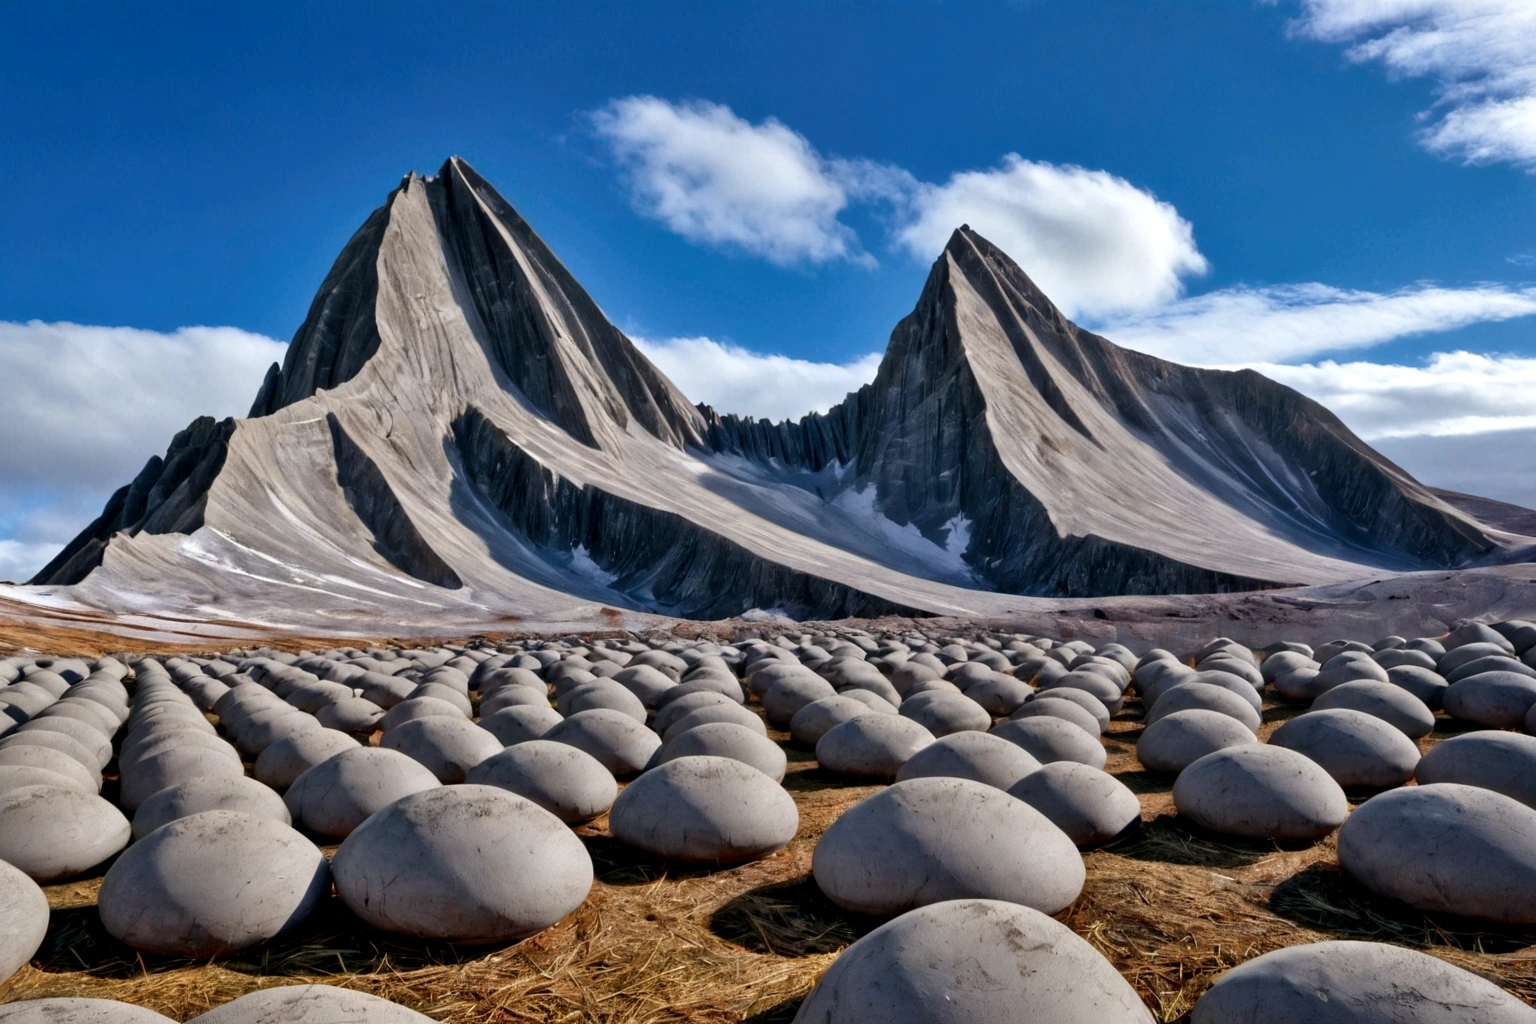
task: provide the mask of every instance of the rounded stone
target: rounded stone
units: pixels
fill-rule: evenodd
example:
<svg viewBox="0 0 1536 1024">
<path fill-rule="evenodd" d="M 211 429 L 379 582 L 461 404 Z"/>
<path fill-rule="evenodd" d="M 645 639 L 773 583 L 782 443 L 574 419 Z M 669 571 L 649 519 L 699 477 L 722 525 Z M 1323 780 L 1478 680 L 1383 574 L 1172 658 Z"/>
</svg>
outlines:
<svg viewBox="0 0 1536 1024">
<path fill-rule="evenodd" d="M 1506 729 L 1522 729 L 1527 714 L 1536 701 L 1536 680 L 1526 675 L 1507 671 L 1492 671 L 1466 677 L 1448 687 L 1442 697 L 1444 710 L 1453 717 L 1491 728 Z"/>
<path fill-rule="evenodd" d="M 1378 795 L 1358 807 L 1339 831 L 1338 861 L 1347 873 L 1366 888 L 1420 910 L 1520 925 L 1536 924 L 1536 809 L 1491 790 L 1448 782 L 1397 789 Z"/>
<path fill-rule="evenodd" d="M 213 810 L 235 811 L 290 824 L 291 816 L 280 795 L 268 786 L 256 780 L 242 776 L 197 778 L 162 790 L 145 801 L 137 810 L 132 820 L 132 841 L 137 842 L 153 830 L 174 820 Z"/>
<path fill-rule="evenodd" d="M 374 927 L 414 937 L 476 943 L 515 941 L 557 924 L 585 900 L 593 881 L 593 865 L 584 845 L 559 818 L 527 799 L 491 786 L 461 785 L 428 790 L 402 798 L 368 819 L 350 834 L 335 854 L 333 867 L 338 895 L 355 914 Z"/>
<path fill-rule="evenodd" d="M 654 764 L 663 764 L 683 757 L 702 756 L 731 758 L 757 769 L 776 782 L 782 782 L 787 769 L 787 758 L 783 749 L 776 743 L 755 731 L 731 722 L 709 722 L 676 734 L 656 752 Z"/>
<path fill-rule="evenodd" d="M 314 984 L 280 985 L 255 991 L 219 1006 L 191 1019 L 188 1024 L 330 1024 L 430 1024 L 431 1018 L 385 999 L 365 993 L 333 986 Z"/>
<path fill-rule="evenodd" d="M 1262 721 L 1260 713 L 1242 696 L 1230 690 L 1209 683 L 1185 682 L 1162 691 L 1156 702 L 1146 714 L 1146 721 L 1149 726 L 1169 714 L 1195 709 L 1203 709 L 1229 715 L 1253 731 L 1257 730 Z"/>
<path fill-rule="evenodd" d="M 94 793 L 100 791 L 101 777 L 99 769 L 88 767 L 78 759 L 52 747 L 29 744 L 23 744 L 0 749 L 0 766 L 11 766 L 37 768 L 68 777 L 87 787 Z"/>
<path fill-rule="evenodd" d="M 841 694 L 814 701 L 801 708 L 790 721 L 789 732 L 795 741 L 813 747 L 829 730 L 842 723 L 865 714 L 875 713 L 873 709 L 864 702 Z"/>
<path fill-rule="evenodd" d="M 908 912 L 865 935 L 841 953 L 801 1005 L 794 1024 L 1006 1024 L 1023 1020 L 1055 1024 L 1151 1024 L 1153 1019 L 1131 987 L 1099 952 L 1061 923 L 1024 905 L 992 900 L 965 899 L 937 903 Z"/>
<path fill-rule="evenodd" d="M 380 748 L 360 746 L 337 754 L 301 774 L 284 794 L 284 801 L 295 823 L 314 834 L 343 839 L 372 814 L 404 797 L 441 786 L 440 781 L 428 768 L 403 753 Z"/>
<path fill-rule="evenodd" d="M 1035 809 L 992 786 L 961 778 L 919 778 L 896 783 L 848 809 L 822 835 L 813 854 L 813 876 L 821 891 L 842 908 L 857 913 L 887 916 L 941 901 L 972 898 L 999 899 L 1055 914 L 1075 901 L 1085 881 L 1084 862 L 1069 837 Z"/>
<path fill-rule="evenodd" d="M 137 950 L 200 959 L 238 952 L 266 941 L 302 922 L 330 891 L 330 877 L 325 857 L 313 843 L 282 822 L 231 811 L 213 810 L 172 821 L 131 846 L 106 874 L 96 902 L 106 932 Z"/>
<path fill-rule="evenodd" d="M 97 795 L 59 786 L 39 785 L 21 787 L 0 793 L 0 859 L 19 869 L 41 884 L 88 872 L 125 848 L 132 834 L 129 822 L 117 808 Z"/>
<path fill-rule="evenodd" d="M 467 784 L 493 786 L 526 798 L 569 824 L 587 821 L 610 809 L 618 791 L 614 776 L 594 758 L 574 746 L 543 740 L 531 740 L 506 748 L 472 768 L 465 780 Z"/>
<path fill-rule="evenodd" d="M 1388 669 L 1388 683 L 1403 689 L 1417 698 L 1433 711 L 1442 709 L 1443 695 L 1448 686 L 1446 680 L 1433 670 L 1414 666 L 1399 666 Z"/>
<path fill-rule="evenodd" d="M 640 723 L 623 713 L 606 709 L 594 709 L 577 713 L 550 729 L 542 738 L 575 746 L 594 757 L 617 778 L 632 776 L 644 770 L 661 744 L 660 737 Z"/>
<path fill-rule="evenodd" d="M 795 713 L 812 701 L 835 695 L 836 691 L 830 683 L 818 677 L 812 678 L 800 675 L 786 675 L 774 682 L 762 696 L 762 701 L 769 723 L 780 729 L 787 728 Z"/>
<path fill-rule="evenodd" d="M 316 719 L 324 728 L 350 734 L 370 734 L 378 728 L 385 713 L 384 709 L 372 701 L 359 697 L 348 696 L 322 707 L 316 714 Z"/>
<path fill-rule="evenodd" d="M 1058 698 L 1052 695 L 1063 691 L 1042 691 L 1042 695 L 1027 702 L 1008 717 L 1014 721 L 1043 716 L 1058 718 L 1071 723 L 1090 735 L 1099 737 L 1103 727 L 1096 716 L 1073 701 Z M 1085 694 L 1089 700 L 1098 703 L 1097 699 Z"/>
<path fill-rule="evenodd" d="M 1121 782 L 1102 770 L 1074 762 L 1062 761 L 1044 765 L 1039 771 L 1028 774 L 1007 790 L 1009 794 L 1033 807 L 1064 832 L 1079 848 L 1108 842 L 1140 823 L 1141 805 L 1135 794 Z"/>
<path fill-rule="evenodd" d="M 1341 787 L 1322 767 L 1304 755 L 1282 747 L 1257 743 L 1226 748 L 1200 758 L 1182 771 L 1175 782 L 1172 793 L 1177 810 L 1197 824 L 1216 832 L 1255 838 L 1286 839 L 1315 839 L 1337 828 L 1349 814 L 1348 802 Z"/>
<path fill-rule="evenodd" d="M 0 859 L 0 985 L 31 959 L 41 945 L 49 925 L 50 909 L 46 896 L 36 882 L 20 869 Z"/>
<path fill-rule="evenodd" d="M 1508 671 L 1536 678 L 1536 670 L 1507 655 L 1487 655 L 1462 664 L 1452 671 L 1443 672 L 1448 683 L 1453 684 L 1467 677 L 1489 671 Z"/>
<path fill-rule="evenodd" d="M 911 756 L 901 767 L 896 776 L 896 781 L 932 777 L 964 778 L 1005 790 L 1041 767 L 1040 762 L 1021 747 L 989 733 L 965 731 L 940 738 Z"/>
<path fill-rule="evenodd" d="M 513 685 L 500 688 L 480 702 L 479 711 L 482 718 L 488 717 L 506 708 L 520 706 L 529 706 L 547 709 L 550 707 L 548 695 L 542 688 L 537 689 L 518 685 Z"/>
<path fill-rule="evenodd" d="M 79 997 L 50 997 L 9 1002 L 0 1006 L 0 1024 L 177 1024 L 173 1019 L 136 1005 L 115 1000 Z"/>
<path fill-rule="evenodd" d="M 1072 761 L 1102 769 L 1107 761 L 1107 752 L 1097 736 L 1064 719 L 1050 716 L 1038 716 L 1029 718 L 1007 720 L 996 726 L 991 734 L 1021 747 L 1043 764 L 1061 761 Z"/>
<path fill-rule="evenodd" d="M 669 691 L 678 685 L 677 681 L 655 667 L 643 664 L 622 669 L 613 676 L 613 681 L 623 687 L 635 697 L 647 708 L 657 706 L 657 702 Z"/>
<path fill-rule="evenodd" d="M 1372 680 L 1358 680 L 1332 688 L 1317 699 L 1312 706 L 1313 711 L 1339 708 L 1363 712 L 1387 722 L 1410 739 L 1417 739 L 1433 731 L 1435 720 L 1433 712 L 1419 699 L 1405 689 L 1388 682 Z"/>
<path fill-rule="evenodd" d="M 461 719 L 466 717 L 459 709 L 452 704 L 434 697 L 412 697 L 397 704 L 389 709 L 381 720 L 380 726 L 386 734 L 409 721 L 430 717 L 446 717 L 452 719 Z"/>
<path fill-rule="evenodd" d="M 934 742 L 934 736 L 920 724 L 898 715 L 870 714 L 855 717 L 828 730 L 816 744 L 816 758 L 820 768 L 843 774 L 892 780 L 906 761 L 920 750 Z"/>
<path fill-rule="evenodd" d="M 986 731 L 992 724 L 992 718 L 981 705 L 962 694 L 941 692 L 932 692 L 906 699 L 899 708 L 899 714 L 920 724 L 937 738 L 964 731 Z"/>
<path fill-rule="evenodd" d="M 1318 695 L 1335 686 L 1356 680 L 1369 679 L 1387 682 L 1387 671 L 1371 655 L 1363 652 L 1345 651 L 1324 662 L 1313 684 Z"/>
<path fill-rule="evenodd" d="M 615 802 L 609 816 L 610 831 L 621 841 L 659 857 L 684 862 L 729 864 L 758 859 L 786 846 L 798 830 L 798 809 L 789 794 L 767 775 L 735 759 L 710 756 L 686 756 L 658 765 L 627 786 Z"/>
<path fill-rule="evenodd" d="M 663 742 L 667 742 L 686 732 L 707 724 L 720 723 L 730 723 L 749 730 L 766 739 L 767 729 L 761 718 L 745 707 L 731 702 L 696 708 L 672 720 L 662 734 Z"/>
<path fill-rule="evenodd" d="M 545 702 L 540 705 L 520 705 L 503 707 L 479 721 L 479 726 L 490 733 L 505 747 L 540 738 L 565 719 Z"/>
<path fill-rule="evenodd" d="M 1344 940 L 1307 943 L 1288 947 L 1254 958 L 1221 975 L 1194 1007 L 1190 1024 L 1471 1024 L 1534 1024 L 1536 1011 L 1487 980 L 1430 955 L 1391 944 Z"/>
<path fill-rule="evenodd" d="M 256 780 L 279 791 L 286 790 L 302 773 L 337 754 L 360 746 L 358 739 L 330 728 L 295 734 L 284 738 L 267 747 L 256 760 L 253 773 Z"/>
<path fill-rule="evenodd" d="M 1381 789 L 1401 785 L 1411 779 L 1420 756 L 1417 746 L 1392 724 L 1364 712 L 1342 708 L 1309 711 L 1286 722 L 1272 734 L 1268 743 L 1301 753 L 1320 765 L 1343 788 Z"/>
<path fill-rule="evenodd" d="M 653 728 L 658 734 L 665 735 L 669 727 L 679 719 L 693 711 L 706 707 L 719 707 L 729 704 L 740 704 L 728 696 L 711 690 L 696 690 L 666 701 L 659 709 L 652 724 Z"/>
<path fill-rule="evenodd" d="M 95 789 L 75 778 L 59 774 L 45 769 L 28 766 L 5 765 L 0 767 L 0 795 L 25 787 L 36 786 L 45 786 L 72 789 L 83 794 L 93 796 L 97 795 Z"/>
<path fill-rule="evenodd" d="M 444 784 L 462 783 L 470 769 L 503 748 L 501 742 L 489 732 L 467 719 L 433 716 L 407 722 L 386 733 L 380 743 L 381 748 L 404 753 L 425 766 Z"/>
<path fill-rule="evenodd" d="M 113 753 L 111 741 L 92 726 L 74 719 L 54 717 L 33 719 L 17 728 L 12 735 L 17 736 L 44 734 L 62 734 L 89 752 L 95 767 L 99 770 L 104 768 L 110 763 Z"/>
<path fill-rule="evenodd" d="M 1420 784 L 1451 783 L 1479 787 L 1500 793 L 1536 809 L 1536 736 L 1490 731 L 1456 736 L 1438 744 L 1419 760 L 1415 775 Z"/>
<path fill-rule="evenodd" d="M 996 673 L 967 687 L 964 694 L 981 705 L 990 715 L 1002 717 L 1011 714 L 1029 699 L 1036 692 L 1029 685 L 1013 676 Z"/>
<path fill-rule="evenodd" d="M 566 691 L 557 699 L 556 708 L 563 715 L 569 716 L 582 711 L 597 709 L 606 709 L 620 712 L 644 724 L 648 717 L 646 707 L 634 693 L 612 680 L 597 679 Z"/>
<path fill-rule="evenodd" d="M 1197 760 L 1213 752 L 1231 747 L 1257 743 L 1255 735 L 1245 724 L 1225 714 L 1205 709 L 1192 709 L 1166 715 L 1145 729 L 1137 742 L 1137 755 L 1143 766 L 1154 772 L 1177 774 Z"/>
<path fill-rule="evenodd" d="M 1074 689 L 1087 693 L 1099 700 L 1111 714 L 1118 712 L 1123 704 L 1124 696 L 1121 687 L 1101 673 L 1082 670 L 1069 672 L 1060 678 L 1042 685 L 1040 693 L 1049 693 L 1059 689 Z"/>
</svg>

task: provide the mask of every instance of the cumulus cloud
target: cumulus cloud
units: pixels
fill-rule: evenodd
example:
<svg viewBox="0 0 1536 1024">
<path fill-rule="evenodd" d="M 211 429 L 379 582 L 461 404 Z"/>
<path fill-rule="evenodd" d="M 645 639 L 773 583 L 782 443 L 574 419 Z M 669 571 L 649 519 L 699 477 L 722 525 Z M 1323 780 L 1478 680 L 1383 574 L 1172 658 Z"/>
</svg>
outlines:
<svg viewBox="0 0 1536 1024">
<path fill-rule="evenodd" d="M 935 258 L 956 226 L 967 224 L 1009 254 L 1068 316 L 1102 316 L 1154 308 L 1178 296 L 1183 278 L 1204 273 L 1209 265 L 1196 246 L 1192 227 L 1172 206 L 1121 178 L 1103 171 L 1031 161 L 1010 153 L 997 169 L 956 173 L 944 185 L 919 184 L 909 198 L 910 218 L 897 233 L 898 242 L 919 258 Z"/>
<path fill-rule="evenodd" d="M 1369 347 L 1404 337 L 1450 330 L 1478 323 L 1504 320 L 1536 314 L 1536 288 L 1518 289 L 1492 284 L 1462 288 L 1421 285 L 1386 293 L 1343 289 L 1316 283 L 1264 288 L 1236 287 L 1181 299 L 1141 315 L 1114 319 L 1095 325 L 1104 334 L 1122 345 L 1178 362 L 1217 366 L 1236 362 L 1275 363 L 1304 359 L 1328 352 Z"/>
<path fill-rule="evenodd" d="M 882 355 L 874 352 L 848 363 L 815 362 L 773 354 L 766 355 L 704 337 L 657 340 L 633 339 L 638 347 L 693 401 L 703 402 L 720 411 L 776 420 L 799 417 L 810 412 L 825 412 L 851 392 L 874 379 Z"/>
<path fill-rule="evenodd" d="M 1293 26 L 1298 33 L 1321 41 L 1346 45 L 1349 58 L 1359 63 L 1378 62 L 1395 75 L 1433 78 L 1438 84 L 1439 102 L 1421 116 L 1427 122 L 1419 137 L 1429 151 L 1475 164 L 1507 162 L 1536 173 L 1536 5 L 1527 0 L 1301 0 L 1302 13 Z"/>
<path fill-rule="evenodd" d="M 109 493 L 132 478 L 151 455 L 162 453 L 174 434 L 199 415 L 244 415 L 269 364 L 282 360 L 284 343 L 230 327 L 189 327 L 166 333 L 135 329 L 33 321 L 25 323 L 0 322 L 0 379 L 6 382 L 6 414 L 0 418 L 0 480 L 5 483 L 0 509 L 0 578 L 27 578 L 97 514 Z"/>
<path fill-rule="evenodd" d="M 755 125 L 739 117 L 727 106 L 703 101 L 675 104 L 648 95 L 617 99 L 592 115 L 593 128 L 610 146 L 626 172 L 636 208 L 690 241 L 744 251 L 782 265 L 850 260 L 872 265 L 853 230 L 838 219 L 851 200 L 904 190 L 903 173 L 865 161 L 832 160 L 819 154 L 804 137 L 772 117 Z"/>
</svg>

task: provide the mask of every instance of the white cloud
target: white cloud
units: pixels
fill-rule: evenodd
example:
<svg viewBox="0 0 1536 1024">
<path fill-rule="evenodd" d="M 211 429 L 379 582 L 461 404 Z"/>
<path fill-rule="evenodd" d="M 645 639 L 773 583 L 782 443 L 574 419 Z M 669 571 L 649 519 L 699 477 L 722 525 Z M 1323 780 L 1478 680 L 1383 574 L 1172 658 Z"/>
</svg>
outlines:
<svg viewBox="0 0 1536 1024">
<path fill-rule="evenodd" d="M 151 455 L 163 453 L 174 434 L 199 415 L 245 415 L 269 364 L 281 360 L 286 346 L 275 340 L 229 327 L 189 327 L 166 333 L 136 329 L 33 321 L 25 323 L 0 322 L 0 379 L 6 383 L 5 411 L 0 418 L 0 534 L 0 578 L 25 578 L 41 566 L 96 515 L 110 492 L 129 481 Z"/>
<path fill-rule="evenodd" d="M 919 185 L 909 199 L 911 219 L 897 232 L 898 241 L 920 259 L 935 258 L 955 228 L 965 223 L 1009 254 L 1053 301 L 1070 316 L 1103 316 L 1148 309 L 1175 299 L 1184 277 L 1204 273 L 1209 267 L 1195 244 L 1192 227 L 1170 204 L 1107 172 L 1025 160 L 1010 153 L 997 170 L 957 172 L 944 185 Z"/>
<path fill-rule="evenodd" d="M 779 355 L 765 355 L 703 337 L 656 340 L 633 339 L 638 347 L 693 401 L 707 403 L 718 411 L 778 420 L 799 417 L 811 411 L 825 412 L 851 392 L 874 379 L 882 355 L 875 352 L 845 364 L 806 361 Z"/>
<path fill-rule="evenodd" d="M 1348 45 L 1347 55 L 1356 62 L 1380 62 L 1396 75 L 1433 78 L 1438 82 L 1440 101 L 1422 116 L 1428 123 L 1421 133 L 1421 142 L 1430 151 L 1476 164 L 1507 162 L 1536 172 L 1536 5 L 1529 0 L 1302 0 L 1303 14 L 1295 24 L 1297 32 L 1322 41 Z"/>
<path fill-rule="evenodd" d="M 872 264 L 852 229 L 838 219 L 851 200 L 900 189 L 902 173 L 867 162 L 826 159 L 802 136 L 772 117 L 754 126 L 725 106 L 703 101 L 675 104 L 648 95 L 617 99 L 592 115 L 594 127 L 626 169 L 636 208 L 690 241 L 740 250 L 782 265 L 850 260 Z"/>
<path fill-rule="evenodd" d="M 1450 330 L 1482 322 L 1498 321 L 1536 314 L 1536 288 L 1517 289 L 1496 285 L 1455 288 L 1422 285 L 1387 293 L 1340 289 L 1316 283 L 1264 288 L 1232 288 L 1179 300 L 1141 316 L 1122 317 L 1097 326 L 1100 331 L 1119 344 L 1178 362 L 1205 365 L 1244 363 L 1275 363 L 1303 359 L 1328 352 L 1369 347 L 1407 336 Z"/>
</svg>

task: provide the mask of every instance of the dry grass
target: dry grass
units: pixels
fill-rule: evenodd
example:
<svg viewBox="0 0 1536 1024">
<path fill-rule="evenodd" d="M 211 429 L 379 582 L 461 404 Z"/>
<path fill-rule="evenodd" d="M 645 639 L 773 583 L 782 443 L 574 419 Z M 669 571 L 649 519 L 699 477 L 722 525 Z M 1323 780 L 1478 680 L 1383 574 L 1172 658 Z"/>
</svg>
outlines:
<svg viewBox="0 0 1536 1024">
<path fill-rule="evenodd" d="M 787 850 L 757 863 L 722 871 L 674 871 L 615 842 L 601 819 L 579 830 L 594 859 L 598 879 L 585 906 L 557 927 L 515 946 L 485 949 L 405 941 L 367 929 L 335 900 L 296 933 L 244 956 L 209 964 L 143 959 L 102 933 L 93 908 L 98 879 L 53 886 L 48 892 L 56 912 L 40 959 L 0 987 L 0 1001 L 44 994 L 123 998 L 182 1020 L 258 987 L 304 981 L 338 984 L 387 997 L 448 1022 L 597 1021 L 615 1024 L 789 1020 L 803 995 L 840 950 L 879 922 L 851 917 L 824 899 L 808 876 L 815 840 L 844 809 L 876 790 L 847 784 L 817 769 L 809 752 L 791 747 L 788 786 L 801 810 L 801 831 Z M 1134 707 L 1111 725 L 1109 768 L 1140 795 L 1146 821 L 1141 831 L 1086 856 L 1088 885 L 1061 919 L 1102 951 L 1139 991 L 1160 1021 L 1181 1021 L 1215 975 L 1255 955 L 1290 944 L 1329 938 L 1367 938 L 1419 948 L 1487 977 L 1536 1002 L 1536 933 L 1492 930 L 1485 925 L 1431 918 L 1366 894 L 1337 869 L 1332 841 L 1291 849 L 1202 834 L 1174 815 L 1167 780 L 1142 772 L 1133 752 L 1140 727 Z M 1271 709 L 1266 734 L 1292 711 Z"/>
</svg>

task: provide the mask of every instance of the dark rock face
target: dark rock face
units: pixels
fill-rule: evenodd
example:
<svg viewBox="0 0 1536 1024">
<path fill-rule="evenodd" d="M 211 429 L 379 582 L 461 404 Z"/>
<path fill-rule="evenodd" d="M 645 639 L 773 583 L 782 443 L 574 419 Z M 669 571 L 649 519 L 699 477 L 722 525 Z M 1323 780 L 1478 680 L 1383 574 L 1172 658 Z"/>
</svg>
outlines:
<svg viewBox="0 0 1536 1024">
<path fill-rule="evenodd" d="M 1364 445 L 1321 406 L 1257 374 L 1191 369 L 1125 350 L 1070 323 L 1005 255 L 966 227 L 957 231 L 933 268 L 914 311 L 896 326 L 875 380 L 830 411 L 777 425 L 693 406 L 608 319 L 525 220 L 468 165 L 453 157 L 431 178 L 408 175 L 343 248 L 283 359 L 268 373 L 246 421 L 198 419 L 32 582 L 79 586 L 81 597 L 105 609 L 153 606 L 202 616 L 210 605 L 272 621 L 336 624 L 339 616 L 481 621 L 494 616 L 592 616 L 605 606 L 695 618 L 735 616 L 756 608 L 808 619 L 896 614 L 993 615 L 1019 608 L 1019 597 L 1220 592 L 1353 581 L 1378 572 L 1449 567 L 1510 556 L 1511 534 L 1492 534 Z"/>
</svg>

